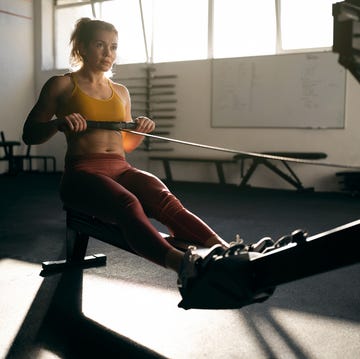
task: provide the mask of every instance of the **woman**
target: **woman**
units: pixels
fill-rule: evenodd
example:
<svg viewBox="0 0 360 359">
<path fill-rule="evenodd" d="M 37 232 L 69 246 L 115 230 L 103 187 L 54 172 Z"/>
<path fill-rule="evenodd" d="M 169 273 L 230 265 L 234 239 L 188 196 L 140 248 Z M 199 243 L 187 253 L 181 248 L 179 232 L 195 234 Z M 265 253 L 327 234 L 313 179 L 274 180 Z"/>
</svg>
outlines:
<svg viewBox="0 0 360 359">
<path fill-rule="evenodd" d="M 106 222 L 115 223 L 124 228 L 126 239 L 133 250 L 140 255 L 160 265 L 180 273 L 185 254 L 169 244 L 149 221 L 149 217 L 154 218 L 168 227 L 171 235 L 209 248 L 219 243 L 223 247 L 229 247 L 219 236 L 194 214 L 190 213 L 159 179 L 148 173 L 132 167 L 125 159 L 126 153 L 135 150 L 141 143 L 144 136 L 112 130 L 87 128 L 87 120 L 98 121 L 132 122 L 129 91 L 122 85 L 112 82 L 106 75 L 111 69 L 116 59 L 117 43 L 117 31 L 114 26 L 103 21 L 82 18 L 77 23 L 71 37 L 72 50 L 71 55 L 72 64 L 79 65 L 77 71 L 50 78 L 43 87 L 38 100 L 26 119 L 23 131 L 23 139 L 26 144 L 41 144 L 48 140 L 59 131 L 65 134 L 67 142 L 65 168 L 60 187 L 60 196 L 65 205 L 96 217 Z M 139 117 L 135 119 L 137 132 L 148 133 L 154 130 L 156 124 L 148 117 Z"/>
</svg>

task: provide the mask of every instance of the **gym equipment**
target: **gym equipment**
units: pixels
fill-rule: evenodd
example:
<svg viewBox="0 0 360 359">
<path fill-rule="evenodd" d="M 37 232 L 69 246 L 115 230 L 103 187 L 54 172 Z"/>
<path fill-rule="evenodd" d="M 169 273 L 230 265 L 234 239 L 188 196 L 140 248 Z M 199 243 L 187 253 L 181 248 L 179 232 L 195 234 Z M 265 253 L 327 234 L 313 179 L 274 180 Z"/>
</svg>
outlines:
<svg viewBox="0 0 360 359">
<path fill-rule="evenodd" d="M 106 122 L 94 121 L 88 120 L 87 123 L 88 128 L 97 129 L 116 130 L 116 131 L 128 129 L 136 129 L 137 125 L 135 122 L 110 122 L 112 121 Z"/>
<path fill-rule="evenodd" d="M 339 164 L 337 163 L 322 162 L 300 158 L 293 157 L 289 157 L 278 155 L 273 155 L 268 153 L 250 152 L 237 149 L 234 149 L 204 144 L 171 138 L 164 137 L 147 133 L 142 133 L 135 130 L 125 130 L 123 131 L 143 136 L 152 138 L 181 144 L 211 150 L 236 154 L 241 156 L 280 161 L 291 162 L 303 164 L 331 167 L 347 168 L 360 169 L 360 165 Z"/>
<path fill-rule="evenodd" d="M 186 249 L 184 267 L 179 277 L 178 287 L 182 297 L 179 307 L 186 309 L 233 309 L 264 301 L 272 295 L 276 286 L 307 277 L 316 274 L 354 264 L 360 262 L 360 220 L 309 237 L 304 230 L 296 230 L 274 242 L 271 238 L 266 237 L 251 245 L 245 245 L 242 240 L 238 238 L 227 251 L 218 245 L 210 249 L 198 248 L 188 244 L 178 242 L 166 234 L 161 233 L 170 243 L 180 249 Z M 89 237 L 95 238 L 129 252 L 134 253 L 125 240 L 121 227 L 107 223 L 69 208 L 65 208 L 67 228 L 66 237 L 66 259 L 62 260 L 43 262 L 41 275 L 45 276 L 76 267 L 87 268 L 106 264 L 106 256 L 102 254 L 85 256 Z"/>
<path fill-rule="evenodd" d="M 86 255 L 89 237 L 97 239 L 129 252 L 134 253 L 125 240 L 122 228 L 114 224 L 105 223 L 92 216 L 87 215 L 78 211 L 68 208 L 64 208 L 66 212 L 66 259 L 58 260 L 51 260 L 42 262 L 42 266 L 43 270 L 40 275 L 45 276 L 71 268 L 76 267 L 87 268 L 106 265 L 106 255 L 102 254 Z M 167 234 L 159 233 L 173 246 L 178 247 L 176 240 Z"/>
<path fill-rule="evenodd" d="M 102 122 L 87 120 L 89 128 L 98 128 L 110 130 L 115 130 L 127 132 L 142 136 L 164 141 L 172 142 L 190 146 L 223 152 L 232 153 L 241 157 L 257 158 L 265 160 L 275 160 L 285 162 L 291 162 L 303 164 L 332 167 L 359 169 L 360 171 L 360 165 L 339 164 L 337 163 L 321 162 L 316 160 L 293 157 L 288 157 L 281 155 L 282 153 L 278 152 L 278 154 L 251 152 L 241 150 L 215 146 L 171 138 L 136 131 L 136 123 L 132 122 Z"/>
<path fill-rule="evenodd" d="M 179 283 L 179 289 L 183 298 L 178 306 L 187 309 L 195 308 L 202 309 L 224 309 L 239 308 L 268 299 L 273 293 L 276 286 L 360 262 L 360 220 L 358 220 L 309 237 L 304 230 L 297 230 L 273 242 L 268 236 L 253 245 L 246 246 L 240 241 L 234 244 L 227 250 L 220 248 L 215 248 L 204 256 L 194 248 L 189 248 L 187 253 L 188 261 L 194 269 L 187 278 Z"/>
<path fill-rule="evenodd" d="M 210 249 L 197 249 L 192 246 L 187 247 L 183 267 L 180 273 L 178 284 L 182 299 L 178 306 L 187 309 L 232 309 L 241 307 L 268 299 L 273 293 L 276 286 L 313 275 L 360 262 L 360 242 L 358 238 L 360 231 L 360 220 L 358 220 L 310 237 L 304 230 L 298 230 L 275 241 L 267 237 L 247 247 L 239 238 L 228 249 L 224 249 L 220 246 L 216 246 Z M 66 260 L 43 262 L 43 275 L 69 267 L 79 266 L 104 265 L 107 257 L 103 254 L 85 257 L 88 241 L 90 236 L 130 252 L 134 253 L 125 240 L 121 227 L 107 223 L 69 208 L 65 208 L 67 212 Z M 232 150 L 175 140 L 180 143 L 242 154 L 256 157 L 300 162 L 320 165 L 319 163 L 278 156 Z M 111 124 L 102 122 L 93 126 L 106 126 L 110 129 L 122 130 L 141 135 L 148 135 L 124 128 L 126 124 Z M 162 234 L 171 243 L 172 238 Z M 340 167 L 342 165 L 326 164 Z"/>
<path fill-rule="evenodd" d="M 333 10 L 333 52 L 339 53 L 339 63 L 351 72 L 356 79 L 360 82 L 360 42 L 359 38 L 360 32 L 360 0 L 347 0 L 342 2 L 334 3 L 332 8 Z"/>
</svg>

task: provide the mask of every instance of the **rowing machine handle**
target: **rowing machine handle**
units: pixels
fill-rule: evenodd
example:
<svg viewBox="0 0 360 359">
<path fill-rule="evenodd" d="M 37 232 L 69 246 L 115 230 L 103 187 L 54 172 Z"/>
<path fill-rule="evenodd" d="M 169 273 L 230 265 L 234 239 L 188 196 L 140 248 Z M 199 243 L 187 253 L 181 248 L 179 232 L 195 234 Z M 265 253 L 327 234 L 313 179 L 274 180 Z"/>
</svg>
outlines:
<svg viewBox="0 0 360 359">
<path fill-rule="evenodd" d="M 136 129 L 137 125 L 137 123 L 133 122 L 111 122 L 105 121 L 107 122 L 99 121 L 94 121 L 88 120 L 87 123 L 88 128 L 102 129 L 113 130 L 122 130 L 127 129 L 132 130 Z"/>
</svg>

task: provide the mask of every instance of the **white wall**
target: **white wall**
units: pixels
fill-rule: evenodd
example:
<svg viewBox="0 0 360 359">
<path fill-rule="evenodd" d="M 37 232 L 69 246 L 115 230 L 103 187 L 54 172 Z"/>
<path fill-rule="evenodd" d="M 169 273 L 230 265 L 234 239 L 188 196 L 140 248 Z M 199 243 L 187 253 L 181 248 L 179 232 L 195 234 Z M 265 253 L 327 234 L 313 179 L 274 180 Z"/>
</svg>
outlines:
<svg viewBox="0 0 360 359">
<path fill-rule="evenodd" d="M 324 161 L 334 163 L 343 164 L 360 165 L 359 147 L 360 139 L 360 103 L 357 99 L 360 95 L 360 86 L 350 73 L 347 74 L 346 107 L 345 129 L 287 129 L 211 128 L 211 72 L 210 61 L 195 61 L 161 64 L 157 65 L 157 72 L 166 74 L 173 73 L 178 75 L 177 86 L 178 107 L 176 125 L 174 130 L 173 137 L 190 141 L 247 151 L 303 151 L 326 152 L 329 157 Z M 335 173 L 344 169 L 294 164 L 293 167 L 305 186 L 312 187 L 322 191 L 331 191 L 340 189 Z M 279 188 L 292 188 L 289 184 L 267 169 L 259 168 L 250 182 L 254 185 Z M 224 153 L 209 152 L 208 150 L 196 149 L 186 146 L 174 144 L 177 154 L 204 154 L 224 156 Z M 184 165 L 174 165 L 176 179 L 196 178 L 197 172 L 193 170 L 193 166 L 184 171 Z M 228 180 L 236 183 L 240 180 L 238 167 L 229 166 Z M 210 180 L 216 180 L 216 175 L 214 171 L 209 172 L 209 166 L 204 166 L 202 174 L 199 167 L 199 171 L 202 175 L 201 180 L 207 180 L 206 176 L 211 175 Z M 162 174 L 161 169 L 156 163 L 151 163 L 148 168 Z M 124 72 L 128 70 L 125 66 Z"/>
<path fill-rule="evenodd" d="M 345 129 L 254 129 L 246 128 L 232 129 L 211 128 L 211 69 L 210 60 L 196 61 L 156 64 L 157 74 L 176 74 L 177 109 L 177 118 L 171 136 L 179 139 L 246 151 L 303 151 L 325 152 L 328 156 L 327 162 L 353 165 L 360 164 L 359 152 L 360 128 L 360 121 L 359 117 L 360 109 L 360 86 L 350 73 L 347 74 Z M 319 191 L 335 191 L 340 189 L 339 180 L 334 174 L 345 169 L 307 165 L 294 164 L 293 167 L 303 183 L 307 187 L 314 187 Z M 216 181 L 216 171 L 208 165 L 189 166 L 180 163 L 173 166 L 175 178 L 181 180 Z M 278 188 L 292 188 L 289 184 L 265 168 L 259 168 L 251 180 L 251 185 Z M 147 161 L 147 157 L 153 153 L 137 151 L 128 157 L 135 165 L 147 169 L 161 177 L 163 173 L 162 168 L 159 163 Z M 40 146 L 39 151 L 57 154 L 60 170 L 63 164 L 62 158 L 65 151 L 65 141 L 60 133 L 46 144 Z M 177 144 L 173 144 L 176 154 L 225 156 L 224 154 Z M 116 66 L 116 76 L 122 78 L 142 73 L 144 64 Z M 228 182 L 239 183 L 239 168 L 235 165 L 228 165 L 226 173 Z M 49 76 L 67 71 L 40 71 L 36 79 L 37 87 L 37 92 Z"/>
<path fill-rule="evenodd" d="M 1 125 L 0 130 L 4 131 L 8 140 L 21 140 L 22 127 L 29 108 L 33 105 L 35 93 L 34 92 L 34 62 L 33 19 L 33 6 L 31 1 L 27 0 L 0 0 L 0 40 L 1 44 L 0 63 L 1 82 L 0 91 Z M 6 162 L 0 162 L 0 172 L 5 171 L 7 166 Z M 23 144 L 21 147 L 15 150 L 20 153 L 26 149 Z M 0 156 L 4 156 L 1 152 Z"/>
</svg>

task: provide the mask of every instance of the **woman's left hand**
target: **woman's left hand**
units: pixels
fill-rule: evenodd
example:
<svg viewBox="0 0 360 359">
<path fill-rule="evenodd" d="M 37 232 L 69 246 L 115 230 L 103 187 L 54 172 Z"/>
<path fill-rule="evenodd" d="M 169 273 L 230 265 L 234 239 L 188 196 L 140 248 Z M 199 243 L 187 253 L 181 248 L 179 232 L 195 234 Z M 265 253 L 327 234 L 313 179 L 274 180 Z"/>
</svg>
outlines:
<svg viewBox="0 0 360 359">
<path fill-rule="evenodd" d="M 146 117 L 142 116 L 135 118 L 135 123 L 137 124 L 136 131 L 145 133 L 149 133 L 152 132 L 155 128 L 155 122 L 152 120 Z"/>
</svg>

